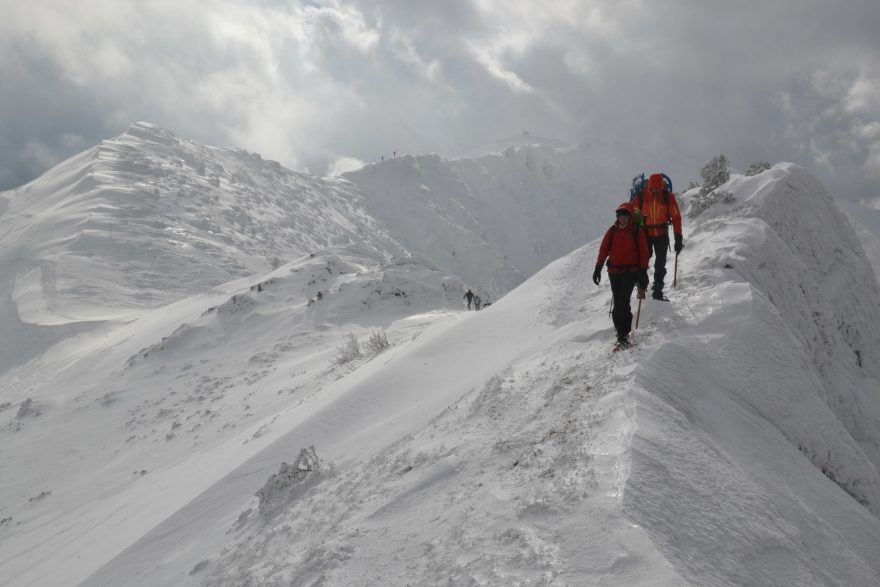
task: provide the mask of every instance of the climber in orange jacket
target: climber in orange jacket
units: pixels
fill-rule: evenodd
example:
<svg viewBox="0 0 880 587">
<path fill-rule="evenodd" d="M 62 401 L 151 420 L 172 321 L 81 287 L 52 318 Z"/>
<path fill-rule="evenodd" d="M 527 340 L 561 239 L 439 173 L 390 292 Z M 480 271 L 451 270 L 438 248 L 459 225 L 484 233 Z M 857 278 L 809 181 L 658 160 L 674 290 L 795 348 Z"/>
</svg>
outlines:
<svg viewBox="0 0 880 587">
<path fill-rule="evenodd" d="M 668 228 L 669 224 L 673 226 L 674 242 L 674 250 L 677 255 L 683 248 L 682 225 L 681 216 L 675 195 L 672 190 L 671 182 L 663 173 L 653 173 L 649 178 L 643 191 L 633 196 L 632 203 L 637 214 L 641 215 L 648 238 L 649 255 L 655 255 L 654 270 L 654 281 L 652 285 L 652 298 L 656 300 L 669 301 L 663 294 L 667 252 L 670 247 Z"/>
<path fill-rule="evenodd" d="M 607 231 L 602 241 L 593 275 L 593 282 L 598 286 L 600 282 L 602 266 L 607 260 L 609 280 L 611 284 L 613 300 L 612 318 L 617 334 L 618 345 L 624 347 L 629 346 L 629 336 L 632 326 L 632 315 L 630 301 L 633 289 L 638 283 L 639 299 L 643 299 L 648 283 L 648 271 L 649 253 L 645 231 L 635 223 L 633 205 L 627 201 L 619 206 L 616 211 L 617 221 Z"/>
</svg>

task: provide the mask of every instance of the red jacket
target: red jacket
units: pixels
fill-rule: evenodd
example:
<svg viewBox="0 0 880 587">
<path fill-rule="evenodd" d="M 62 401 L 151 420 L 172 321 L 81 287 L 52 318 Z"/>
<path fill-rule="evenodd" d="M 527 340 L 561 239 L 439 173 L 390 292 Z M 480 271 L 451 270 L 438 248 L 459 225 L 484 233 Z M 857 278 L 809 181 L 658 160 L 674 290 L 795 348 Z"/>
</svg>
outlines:
<svg viewBox="0 0 880 587">
<path fill-rule="evenodd" d="M 596 266 L 601 266 L 608 258 L 608 273 L 636 272 L 648 269 L 649 261 L 649 256 L 646 236 L 644 231 L 630 220 L 626 227 L 621 229 L 617 223 L 608 229 L 602 241 L 597 259 Z M 633 233 L 635 227 L 635 239 Z"/>
<path fill-rule="evenodd" d="M 681 216 L 675 195 L 672 191 L 668 195 L 668 208 L 663 194 L 664 182 L 662 174 L 657 173 L 650 176 L 646 187 L 638 198 L 634 198 L 633 205 L 639 209 L 644 220 L 644 224 L 650 238 L 667 234 L 668 219 L 672 221 L 674 235 L 682 235 Z"/>
</svg>

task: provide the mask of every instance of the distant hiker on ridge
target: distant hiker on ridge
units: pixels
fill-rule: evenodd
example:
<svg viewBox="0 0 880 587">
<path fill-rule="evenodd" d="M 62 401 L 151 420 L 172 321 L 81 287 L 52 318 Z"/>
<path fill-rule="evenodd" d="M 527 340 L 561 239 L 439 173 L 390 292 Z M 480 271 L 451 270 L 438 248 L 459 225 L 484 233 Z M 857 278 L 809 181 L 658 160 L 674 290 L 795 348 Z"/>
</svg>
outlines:
<svg viewBox="0 0 880 587">
<path fill-rule="evenodd" d="M 479 295 L 475 295 L 473 299 L 474 303 L 475 311 L 479 311 L 481 308 L 482 301 Z"/>
<path fill-rule="evenodd" d="M 640 217 L 647 234 L 649 255 L 655 255 L 654 270 L 654 280 L 652 286 L 652 298 L 661 301 L 669 301 L 663 294 L 667 252 L 670 247 L 668 227 L 672 223 L 674 236 L 674 250 L 677 256 L 683 248 L 681 216 L 670 178 L 662 173 L 653 173 L 648 179 L 645 185 L 636 186 L 636 180 L 634 180 L 634 188 L 631 192 L 631 203 L 635 208 L 636 218 Z"/>
<path fill-rule="evenodd" d="M 474 295 L 473 293 L 469 288 L 465 294 L 464 294 L 463 298 L 468 300 L 467 301 L 467 309 L 471 311 L 471 305 L 475 296 Z"/>
<path fill-rule="evenodd" d="M 630 302 L 632 291 L 638 283 L 639 299 L 643 299 L 648 283 L 647 271 L 649 258 L 647 239 L 644 232 L 633 219 L 634 211 L 631 203 L 626 202 L 617 207 L 616 213 L 617 221 L 606 232 L 600 247 L 593 276 L 593 283 L 600 285 L 602 266 L 607 261 L 609 279 L 611 286 L 613 303 L 612 318 L 616 331 L 618 348 L 626 348 L 630 346 L 629 335 L 632 328 L 632 315 Z"/>
</svg>

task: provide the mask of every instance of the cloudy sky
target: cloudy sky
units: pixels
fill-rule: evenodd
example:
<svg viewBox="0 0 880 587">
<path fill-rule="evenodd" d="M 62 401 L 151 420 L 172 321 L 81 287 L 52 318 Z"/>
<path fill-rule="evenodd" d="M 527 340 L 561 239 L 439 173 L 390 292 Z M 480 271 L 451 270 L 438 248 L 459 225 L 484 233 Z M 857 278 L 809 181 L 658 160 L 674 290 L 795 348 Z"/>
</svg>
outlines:
<svg viewBox="0 0 880 587">
<path fill-rule="evenodd" d="M 722 152 L 740 169 L 757 160 L 791 160 L 811 168 L 836 194 L 852 198 L 880 195 L 880 8 L 878 0 L 787 0 L 724 2 L 693 0 L 309 0 L 0 0 L 0 190 L 18 186 L 66 157 L 124 131 L 135 120 L 151 121 L 200 142 L 255 151 L 297 170 L 321 174 L 356 160 L 370 162 L 397 152 L 455 154 L 524 131 L 569 142 L 597 139 L 639 143 L 658 149 L 672 149 L 703 162 Z"/>
</svg>

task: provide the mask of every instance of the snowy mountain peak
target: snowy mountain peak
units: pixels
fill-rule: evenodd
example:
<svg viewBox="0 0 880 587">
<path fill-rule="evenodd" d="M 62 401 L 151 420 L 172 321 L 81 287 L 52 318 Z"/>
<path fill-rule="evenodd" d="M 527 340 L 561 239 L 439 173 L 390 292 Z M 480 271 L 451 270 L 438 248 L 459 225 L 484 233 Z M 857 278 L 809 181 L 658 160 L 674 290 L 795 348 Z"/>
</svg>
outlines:
<svg viewBox="0 0 880 587">
<path fill-rule="evenodd" d="M 13 243 L 22 251 L 20 273 L 34 273 L 32 279 L 45 284 L 44 273 L 52 266 L 56 289 L 35 288 L 22 318 L 34 323 L 113 316 L 121 311 L 160 305 L 204 290 L 236 277 L 265 271 L 307 251 L 336 244 L 356 243 L 388 255 L 404 252 L 340 184 L 289 172 L 277 163 L 246 152 L 212 148 L 179 139 L 169 131 L 147 123 L 136 123 L 125 133 L 71 159 L 25 187 L 12 193 L 4 224 L 9 227 L 3 242 Z"/>
</svg>

